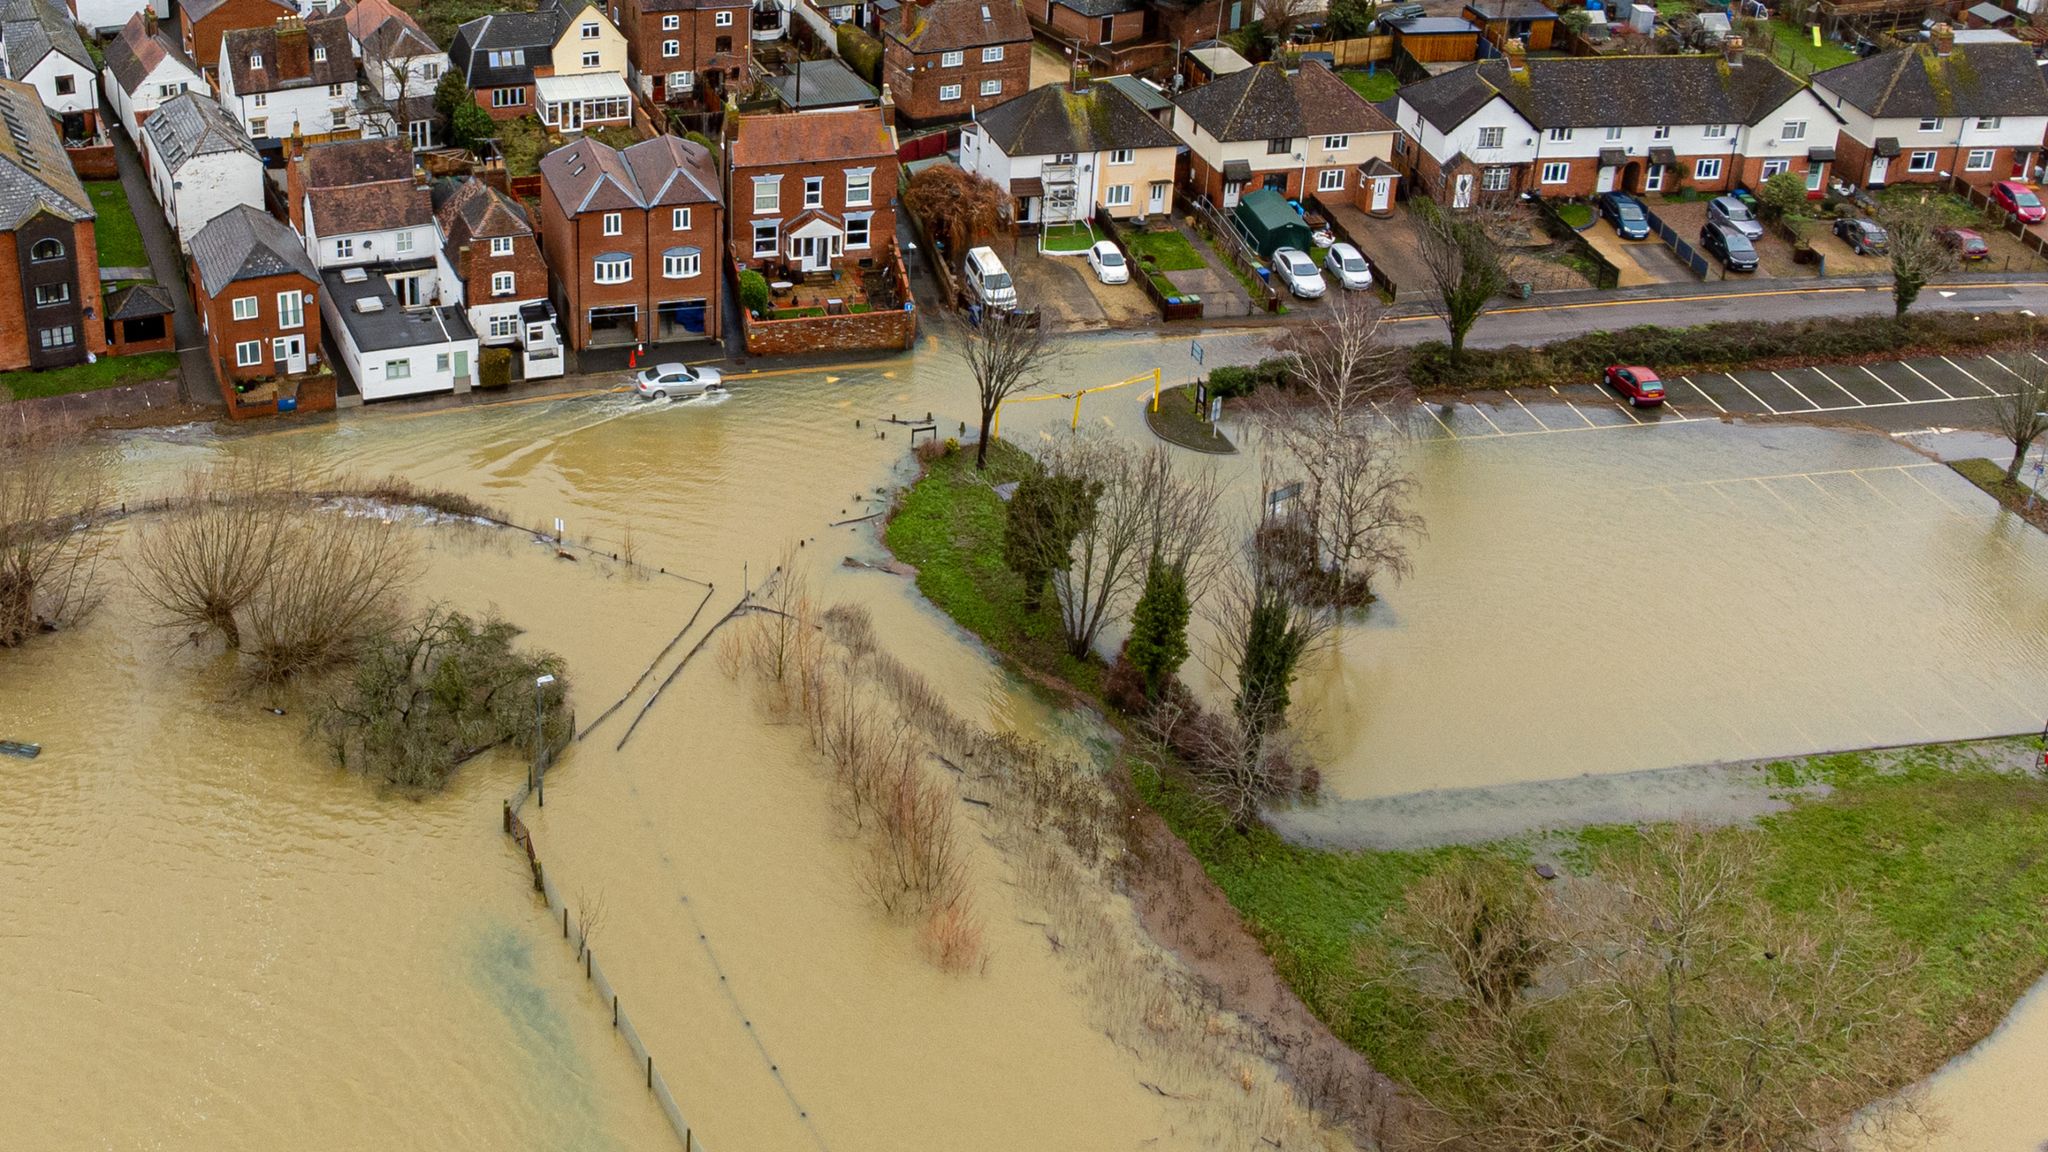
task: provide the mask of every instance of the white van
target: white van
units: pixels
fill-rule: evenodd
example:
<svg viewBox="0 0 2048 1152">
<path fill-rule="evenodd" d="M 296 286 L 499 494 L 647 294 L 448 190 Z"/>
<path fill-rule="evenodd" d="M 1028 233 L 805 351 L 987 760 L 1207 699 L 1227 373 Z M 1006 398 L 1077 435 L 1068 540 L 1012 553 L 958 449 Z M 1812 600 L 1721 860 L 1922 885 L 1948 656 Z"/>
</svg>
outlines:
<svg viewBox="0 0 2048 1152">
<path fill-rule="evenodd" d="M 988 309 L 1014 309 L 1017 305 L 1017 293 L 1012 279 L 993 250 L 985 246 L 971 249 L 966 257 L 964 272 L 969 293 L 978 302 Z"/>
</svg>

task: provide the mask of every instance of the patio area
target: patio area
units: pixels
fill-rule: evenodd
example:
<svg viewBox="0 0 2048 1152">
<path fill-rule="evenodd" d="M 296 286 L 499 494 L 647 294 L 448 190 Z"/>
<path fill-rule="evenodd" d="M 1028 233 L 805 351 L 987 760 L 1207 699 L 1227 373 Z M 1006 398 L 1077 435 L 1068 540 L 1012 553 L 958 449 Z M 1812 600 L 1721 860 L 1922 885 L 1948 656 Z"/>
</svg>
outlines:
<svg viewBox="0 0 2048 1152">
<path fill-rule="evenodd" d="M 865 313 L 872 310 L 900 308 L 901 304 L 892 273 L 886 267 L 864 268 L 853 266 L 834 270 L 828 274 L 812 274 L 800 281 L 776 279 L 770 281 L 770 305 L 768 319 L 787 319 L 800 317 Z"/>
</svg>

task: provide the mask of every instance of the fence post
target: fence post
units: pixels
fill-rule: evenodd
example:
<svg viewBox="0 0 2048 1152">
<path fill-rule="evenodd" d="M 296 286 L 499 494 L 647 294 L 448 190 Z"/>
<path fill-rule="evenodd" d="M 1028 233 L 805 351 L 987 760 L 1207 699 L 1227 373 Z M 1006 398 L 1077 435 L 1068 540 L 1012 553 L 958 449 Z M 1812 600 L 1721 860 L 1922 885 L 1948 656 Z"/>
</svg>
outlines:
<svg viewBox="0 0 2048 1152">
<path fill-rule="evenodd" d="M 563 930 L 563 939 L 569 938 L 569 910 L 565 903 L 562 910 Z"/>
<path fill-rule="evenodd" d="M 653 1060 L 650 1052 L 647 1058 L 647 1087 L 651 1091 L 653 1080 Z"/>
<path fill-rule="evenodd" d="M 618 1026 L 619 1020 L 619 1000 L 618 996 L 615 992 L 612 997 L 613 1019 L 612 1024 L 615 1030 Z"/>
</svg>

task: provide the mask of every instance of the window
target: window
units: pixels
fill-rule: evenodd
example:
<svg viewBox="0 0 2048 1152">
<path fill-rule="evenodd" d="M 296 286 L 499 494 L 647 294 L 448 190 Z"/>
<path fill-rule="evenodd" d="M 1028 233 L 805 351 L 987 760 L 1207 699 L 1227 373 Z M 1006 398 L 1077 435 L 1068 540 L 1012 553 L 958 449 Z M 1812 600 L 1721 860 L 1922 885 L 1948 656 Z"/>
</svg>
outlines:
<svg viewBox="0 0 2048 1152">
<path fill-rule="evenodd" d="M 55 284 L 37 285 L 35 292 L 35 299 L 37 306 L 47 306 L 64 303 L 70 300 L 70 285 L 67 281 Z"/>
<path fill-rule="evenodd" d="M 158 85 L 158 93 L 160 98 L 167 99 L 175 96 L 186 90 L 187 86 L 184 82 L 175 82 Z"/>
<path fill-rule="evenodd" d="M 31 257 L 33 261 L 39 262 L 60 259 L 65 255 L 65 248 L 61 242 L 53 238 L 44 238 L 35 242 L 31 250 Z"/>
<path fill-rule="evenodd" d="M 675 71 L 669 75 L 668 86 L 671 91 L 689 92 L 693 90 L 694 84 L 694 74 L 688 71 Z"/>
<path fill-rule="evenodd" d="M 778 254 L 778 224 L 774 221 L 764 221 L 753 224 L 753 256 L 758 257 L 772 257 Z"/>
<path fill-rule="evenodd" d="M 493 51 L 488 54 L 490 68 L 500 68 L 524 65 L 524 49 L 519 49 L 501 51 Z"/>
<path fill-rule="evenodd" d="M 732 51 L 732 40 L 730 36 L 717 36 L 714 41 L 714 53 L 727 53 Z"/>
<path fill-rule="evenodd" d="M 259 340 L 237 342 L 236 347 L 236 362 L 238 367 L 251 367 L 263 364 L 263 343 Z"/>
<path fill-rule="evenodd" d="M 679 56 L 679 41 L 671 39 L 663 41 L 662 46 L 662 56 L 666 58 L 671 58 Z"/>
<path fill-rule="evenodd" d="M 1717 139 L 1724 138 L 1727 133 L 1727 124 L 1710 124 L 1703 127 L 1703 137 L 1710 139 Z"/>
<path fill-rule="evenodd" d="M 779 178 L 771 177 L 754 177 L 753 211 L 756 215 L 779 211 Z"/>
<path fill-rule="evenodd" d="M 1477 148 L 1482 149 L 1497 149 L 1503 146 L 1505 129 L 1501 126 L 1490 126 L 1480 128 L 1478 137 Z"/>
<path fill-rule="evenodd" d="M 1541 175 L 1542 184 L 1561 184 L 1569 181 L 1570 165 L 1566 162 L 1546 162 L 1543 167 Z"/>
<path fill-rule="evenodd" d="M 1789 170 L 1789 160 L 1780 158 L 1766 160 L 1762 167 L 1762 178 L 1767 180 L 1771 177 Z"/>
<path fill-rule="evenodd" d="M 868 170 L 848 170 L 845 175 L 845 205 L 850 206 L 866 205 L 872 203 L 872 169 Z"/>
<path fill-rule="evenodd" d="M 689 230 L 692 226 L 692 211 L 689 207 L 672 209 L 672 230 L 679 231 Z"/>
<path fill-rule="evenodd" d="M 451 358 L 449 353 L 438 353 L 436 357 L 435 370 L 439 373 L 444 373 L 450 371 L 451 365 Z"/>
<path fill-rule="evenodd" d="M 1349 140 L 1348 135 L 1326 136 L 1324 143 L 1325 151 L 1341 151 L 1347 149 Z"/>
<path fill-rule="evenodd" d="M 346 128 L 349 123 L 349 110 L 345 108 L 337 108 L 332 110 L 332 127 L 337 128 Z"/>
<path fill-rule="evenodd" d="M 437 80 L 440 74 L 440 67 L 438 63 L 430 62 L 419 65 L 419 73 L 422 79 L 430 81 Z"/>
<path fill-rule="evenodd" d="M 491 295 L 495 297 L 502 296 L 510 296 L 516 294 L 516 278 L 513 272 L 501 271 L 493 273 L 491 281 Z"/>
<path fill-rule="evenodd" d="M 845 229 L 845 248 L 849 250 L 860 250 L 870 247 L 871 221 L 868 215 L 848 216 Z"/>
<path fill-rule="evenodd" d="M 1267 155 L 1278 155 L 1285 154 L 1291 151 L 1291 138 L 1274 138 L 1267 141 Z"/>
<path fill-rule="evenodd" d="M 257 319 L 259 314 L 258 300 L 255 296 L 237 297 L 232 302 L 232 318 L 237 321 Z"/>
<path fill-rule="evenodd" d="M 1801 120 L 1785 121 L 1781 130 L 1781 139 L 1787 141 L 1797 141 L 1805 138 L 1807 129 L 1807 121 Z"/>
<path fill-rule="evenodd" d="M 334 254 L 336 258 L 346 259 L 353 257 L 353 238 L 341 238 L 334 241 Z"/>
<path fill-rule="evenodd" d="M 593 20 L 582 23 L 580 30 L 580 37 L 587 40 L 599 38 L 600 32 L 599 24 Z"/>
<path fill-rule="evenodd" d="M 1622 127 L 1618 126 L 1610 126 L 1605 129 L 1605 139 L 1609 141 L 1618 141 L 1622 139 L 1623 131 Z"/>
<path fill-rule="evenodd" d="M 55 91 L 61 95 L 70 95 L 75 93 L 75 77 L 68 75 L 60 75 L 55 78 Z"/>
<path fill-rule="evenodd" d="M 622 253 L 610 253 L 599 256 L 596 260 L 594 267 L 594 279 L 597 284 L 613 284 L 629 282 L 632 277 L 630 256 Z"/>
<path fill-rule="evenodd" d="M 524 88 L 499 88 L 492 91 L 492 106 L 497 108 L 520 106 L 526 103 Z"/>
<path fill-rule="evenodd" d="M 493 257 L 507 257 L 513 255 L 514 247 L 514 239 L 510 237 L 493 237 L 490 241 L 489 254 Z"/>
<path fill-rule="evenodd" d="M 1660 191 L 1663 186 L 1666 166 L 1661 164 L 1653 164 L 1646 170 L 1644 185 L 1645 191 Z"/>
<path fill-rule="evenodd" d="M 280 327 L 288 329 L 301 327 L 303 323 L 303 296 L 298 290 L 278 293 L 276 297 Z"/>
<path fill-rule="evenodd" d="M 387 380 L 410 379 L 412 366 L 409 358 L 388 360 L 385 365 L 384 375 Z"/>
<path fill-rule="evenodd" d="M 581 54 L 581 65 L 583 68 L 590 69 L 598 67 L 600 63 L 600 54 L 596 52 L 585 52 Z"/>
<path fill-rule="evenodd" d="M 1134 149 L 1115 149 L 1109 153 L 1108 163 L 1112 165 L 1128 165 L 1134 163 Z"/>
<path fill-rule="evenodd" d="M 328 87 L 328 94 L 330 98 L 344 98 L 344 84 L 330 84 Z"/>
<path fill-rule="evenodd" d="M 263 93 L 256 93 L 251 98 L 251 106 L 259 109 L 267 107 L 267 95 Z"/>
<path fill-rule="evenodd" d="M 982 96 L 994 96 L 1000 94 L 1002 90 L 1002 81 L 998 79 L 989 79 L 981 82 L 979 91 Z"/>
<path fill-rule="evenodd" d="M 1671 127 L 1668 125 L 1659 125 L 1654 128 L 1653 133 L 1653 139 L 1658 140 L 1668 140 L 1671 135 Z"/>
<path fill-rule="evenodd" d="M 1321 192 L 1331 192 L 1344 190 L 1346 180 L 1346 174 L 1344 169 L 1339 168 L 1323 169 L 1318 175 L 1317 184 L 1317 190 Z"/>
<path fill-rule="evenodd" d="M 1919 123 L 1919 130 L 1923 132 L 1937 132 L 1941 130 L 1943 125 L 1943 119 L 1939 117 L 1923 117 Z"/>
<path fill-rule="evenodd" d="M 40 330 L 40 345 L 46 349 L 69 347 L 75 342 L 75 331 L 72 325 L 64 325 Z"/>
<path fill-rule="evenodd" d="M 981 59 L 983 63 L 1001 62 L 1004 58 L 1005 48 L 1001 45 L 986 47 L 982 50 Z"/>
<path fill-rule="evenodd" d="M 1509 189 L 1511 173 L 1510 169 L 1506 167 L 1495 166 L 1484 169 L 1481 180 L 1481 189 L 1490 192 L 1499 192 Z"/>
<path fill-rule="evenodd" d="M 1721 175 L 1723 162 L 1719 157 L 1696 160 L 1695 169 L 1695 179 L 1699 181 L 1709 181 L 1718 180 Z"/>
<path fill-rule="evenodd" d="M 804 177 L 803 203 L 806 208 L 813 208 L 822 207 L 823 199 L 822 191 L 823 187 L 823 177 Z"/>
<path fill-rule="evenodd" d="M 665 31 L 670 31 L 679 29 L 680 19 L 678 15 L 672 14 L 662 16 L 661 28 Z"/>
<path fill-rule="evenodd" d="M 939 98 L 941 102 L 951 102 L 960 100 L 961 88 L 957 83 L 950 85 L 941 85 L 939 89 Z"/>
<path fill-rule="evenodd" d="M 1966 156 L 1965 170 L 1975 172 L 1992 170 L 1995 153 L 1994 149 L 1973 149 Z"/>
<path fill-rule="evenodd" d="M 327 52 L 324 45 L 317 45 L 313 48 L 312 59 L 317 62 L 324 62 L 327 58 Z"/>
<path fill-rule="evenodd" d="M 1105 201 L 1108 206 L 1113 207 L 1127 206 L 1131 204 L 1133 195 L 1132 185 L 1126 184 L 1108 186 Z"/>
<path fill-rule="evenodd" d="M 518 318 L 512 315 L 494 315 L 489 318 L 488 334 L 492 339 L 513 337 L 517 336 Z"/>
<path fill-rule="evenodd" d="M 732 25 L 733 21 L 733 17 L 731 11 L 718 11 L 714 17 L 714 25 L 718 27 L 728 27 Z"/>
<path fill-rule="evenodd" d="M 1976 128 L 1985 131 L 1995 131 L 2001 127 L 2002 116 L 1977 117 Z"/>
<path fill-rule="evenodd" d="M 1914 173 L 1923 173 L 1935 171 L 1938 153 L 1931 151 L 1915 151 L 1909 155 L 1908 171 Z"/>
<path fill-rule="evenodd" d="M 695 277 L 701 273 L 701 254 L 695 247 L 685 249 L 672 249 L 664 254 L 663 274 L 665 278 L 678 279 Z"/>
<path fill-rule="evenodd" d="M 1546 138 L 1552 142 L 1563 142 L 1572 140 L 1572 128 L 1552 128 L 1547 131 Z"/>
<path fill-rule="evenodd" d="M 964 60 L 964 53 L 960 51 L 948 51 L 942 53 L 941 66 L 949 68 L 960 67 Z"/>
<path fill-rule="evenodd" d="M 263 58 L 260 53 L 252 53 L 249 59 L 249 67 L 253 69 L 260 69 L 264 67 Z"/>
<path fill-rule="evenodd" d="M 617 236 L 622 234 L 622 214 L 617 212 L 607 212 L 602 215 L 602 234 L 606 236 Z"/>
</svg>

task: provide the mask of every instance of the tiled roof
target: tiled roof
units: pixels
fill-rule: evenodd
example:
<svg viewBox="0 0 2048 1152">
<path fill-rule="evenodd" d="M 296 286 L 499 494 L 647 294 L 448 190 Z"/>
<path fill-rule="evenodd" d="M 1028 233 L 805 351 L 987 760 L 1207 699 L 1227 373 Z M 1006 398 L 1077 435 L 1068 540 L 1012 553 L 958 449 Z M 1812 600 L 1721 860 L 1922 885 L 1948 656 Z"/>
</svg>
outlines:
<svg viewBox="0 0 2048 1152">
<path fill-rule="evenodd" d="M 717 170 L 708 149 L 697 143 L 667 134 L 631 146 L 620 152 L 588 136 L 541 158 L 541 176 L 569 216 L 592 211 L 719 202 Z"/>
<path fill-rule="evenodd" d="M 411 180 L 415 164 L 412 155 L 403 141 L 392 139 L 365 139 L 324 143 L 309 148 L 303 155 L 305 185 L 308 189 L 351 185 L 382 181 Z"/>
<path fill-rule="evenodd" d="M 172 314 L 175 310 L 174 297 L 168 288 L 151 282 L 143 282 L 130 285 L 106 296 L 107 318 L 111 320 L 137 319 Z"/>
<path fill-rule="evenodd" d="M 894 157 L 896 141 L 879 108 L 829 110 L 743 117 L 729 148 L 731 168 L 763 167 L 802 162 Z"/>
<path fill-rule="evenodd" d="M 1121 89 L 1104 84 L 1093 85 L 1085 94 L 1075 94 L 1062 84 L 1039 87 L 978 115 L 980 129 L 1009 157 L 1176 146 L 1176 137 L 1129 98 Z"/>
<path fill-rule="evenodd" d="M 478 238 L 532 235 L 533 230 L 523 209 L 508 196 L 474 178 L 458 179 L 438 180 L 431 190 L 435 214 L 448 244 L 461 245 Z"/>
<path fill-rule="evenodd" d="M 201 21 L 228 2 L 228 0 L 181 0 L 181 8 L 184 14 L 195 26 Z M 270 0 L 281 10 L 280 14 L 298 14 L 299 8 L 290 0 Z"/>
<path fill-rule="evenodd" d="M 425 225 L 433 221 L 430 192 L 415 182 L 412 155 L 404 141 L 395 139 L 337 141 L 311 147 L 298 162 L 303 165 L 304 194 L 310 204 L 314 227 L 326 235 L 376 231 Z"/>
<path fill-rule="evenodd" d="M 53 5 L 47 0 L 8 0 L 0 9 L 0 44 L 4 46 L 9 77 L 22 78 L 53 50 L 90 71 L 97 71 L 97 66 L 85 47 L 69 12 Z"/>
<path fill-rule="evenodd" d="M 304 74 L 289 66 L 281 49 L 281 39 L 297 32 L 287 32 L 275 24 L 263 27 L 236 29 L 226 32 L 222 48 L 222 63 L 231 70 L 234 93 L 239 96 L 353 82 L 357 75 L 345 19 L 337 17 L 303 20 L 303 33 L 306 37 Z M 250 61 L 261 58 L 262 66 L 254 67 Z"/>
<path fill-rule="evenodd" d="M 1956 47 L 1947 57 L 1937 56 L 1927 44 L 1900 48 L 1814 74 L 1813 85 L 1878 119 L 1959 116 L 2048 116 L 2048 89 L 2030 46 L 2023 44 L 1982 43 Z"/>
<path fill-rule="evenodd" d="M 1225 142 L 1395 130 L 1390 120 L 1318 62 L 1306 62 L 1291 76 L 1276 64 L 1263 64 L 1227 75 L 1183 94 L 1175 103 L 1203 130 Z"/>
<path fill-rule="evenodd" d="M 104 50 L 106 67 L 122 90 L 132 94 L 164 60 L 170 59 L 196 74 L 198 69 L 184 54 L 181 44 L 168 28 L 160 26 L 154 36 L 149 35 L 145 16 L 138 11 Z"/>
<path fill-rule="evenodd" d="M 1475 66 L 1467 66 L 1403 86 L 1398 90 L 1396 99 L 1415 109 L 1429 123 L 1440 131 L 1448 132 L 1501 94 L 1488 79 L 1487 71 Z"/>
<path fill-rule="evenodd" d="M 190 252 L 204 291 L 210 297 L 215 297 L 236 281 L 296 272 L 310 279 L 318 278 L 316 269 L 296 234 L 289 227 L 256 207 L 238 204 L 210 220 L 191 240 Z"/>
<path fill-rule="evenodd" d="M 916 53 L 932 53 L 1031 41 L 1032 34 L 1029 22 L 1014 0 L 937 0 L 912 14 L 910 28 L 905 31 L 901 17 L 892 17 L 885 23 L 885 37 L 904 43 Z"/>
<path fill-rule="evenodd" d="M 1519 75 L 1510 72 L 1504 59 L 1487 60 L 1401 89 L 1398 96 L 1440 129 L 1447 129 L 1473 114 L 1496 94 L 1504 98 L 1530 123 L 1538 129 L 1687 124 L 1755 124 L 1797 94 L 1804 82 L 1763 57 L 1749 56 L 1736 68 L 1717 55 L 1530 58 Z"/>
<path fill-rule="evenodd" d="M 194 92 L 185 92 L 166 101 L 142 123 L 143 131 L 171 171 L 175 172 L 193 157 L 226 152 L 240 152 L 256 158 L 257 152 L 242 126 L 210 97 Z"/>
<path fill-rule="evenodd" d="M 472 89 L 531 83 L 535 66 L 551 65 L 552 47 L 556 39 L 556 26 L 553 17 L 538 13 L 505 12 L 484 16 L 460 26 L 449 50 L 452 66 L 461 72 Z M 493 68 L 489 63 L 489 52 L 512 50 L 524 52 L 524 64 Z"/>
<path fill-rule="evenodd" d="M 409 15 L 386 0 L 358 0 L 345 16 L 349 33 L 363 48 L 366 55 L 385 60 L 396 60 L 408 57 L 438 53 L 440 49 Z"/>
<path fill-rule="evenodd" d="M 57 136 L 50 117 L 33 88 L 15 81 L 0 81 L 0 154 L 0 229 L 11 230 L 36 211 L 47 210 L 73 221 L 95 218 L 95 211 Z"/>
</svg>

